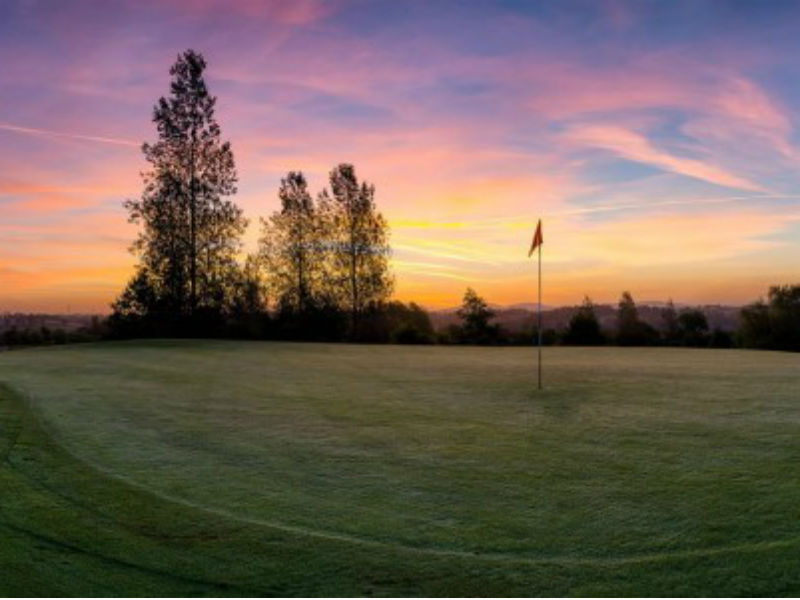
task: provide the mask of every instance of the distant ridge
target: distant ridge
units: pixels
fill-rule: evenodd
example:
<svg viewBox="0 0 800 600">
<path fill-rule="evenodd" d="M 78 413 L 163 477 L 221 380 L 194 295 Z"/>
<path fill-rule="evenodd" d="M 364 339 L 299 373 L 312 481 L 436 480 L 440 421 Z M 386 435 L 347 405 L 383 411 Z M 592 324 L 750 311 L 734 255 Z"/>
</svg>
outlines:
<svg viewBox="0 0 800 600">
<path fill-rule="evenodd" d="M 496 314 L 493 322 L 512 332 L 531 330 L 536 322 L 538 306 L 534 303 L 519 303 L 505 306 L 490 305 Z M 732 332 L 738 328 L 740 307 L 728 305 L 694 305 L 675 303 L 676 309 L 697 308 L 705 314 L 711 330 L 716 329 Z M 562 330 L 566 327 L 578 306 L 566 306 L 556 307 L 543 305 L 542 320 L 544 329 Z M 651 302 L 636 303 L 640 318 L 658 330 L 663 330 L 662 311 L 668 302 L 655 301 Z M 438 331 L 461 322 L 457 315 L 458 306 L 449 308 L 429 310 L 430 317 L 434 328 Z M 597 304 L 594 309 L 602 328 L 613 331 L 616 327 L 617 308 L 615 304 Z"/>
<path fill-rule="evenodd" d="M 72 331 L 91 325 L 93 318 L 104 319 L 105 315 L 79 314 L 5 313 L 0 313 L 0 332 L 13 328 L 23 329 L 44 327 Z M 536 322 L 538 307 L 536 303 L 516 303 L 509 305 L 489 305 L 496 314 L 493 322 L 512 332 L 531 330 Z M 676 309 L 695 308 L 700 309 L 706 315 L 710 329 L 720 329 L 724 331 L 732 332 L 738 329 L 740 306 L 708 304 L 704 305 L 693 305 L 675 302 Z M 544 328 L 560 330 L 566 327 L 578 306 L 561 306 L 543 305 L 542 319 Z M 636 304 L 640 318 L 658 330 L 663 330 L 662 310 L 667 303 L 662 301 L 648 301 Z M 440 309 L 427 309 L 435 331 L 439 331 L 460 323 L 457 313 L 460 307 L 448 307 Z M 616 328 L 616 305 L 606 304 L 597 304 L 595 310 L 602 329 L 611 330 Z"/>
</svg>

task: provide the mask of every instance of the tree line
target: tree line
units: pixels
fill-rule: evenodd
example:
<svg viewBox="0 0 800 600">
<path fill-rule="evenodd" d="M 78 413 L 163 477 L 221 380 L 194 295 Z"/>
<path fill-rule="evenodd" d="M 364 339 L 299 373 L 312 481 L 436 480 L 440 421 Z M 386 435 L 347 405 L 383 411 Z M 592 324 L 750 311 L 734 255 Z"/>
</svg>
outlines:
<svg viewBox="0 0 800 600">
<path fill-rule="evenodd" d="M 719 348 L 733 347 L 800 351 L 800 285 L 771 286 L 766 301 L 759 300 L 740 309 L 738 327 L 734 332 L 711 327 L 702 309 L 689 307 L 677 309 L 671 301 L 660 310 L 660 322 L 656 328 L 640 318 L 638 309 L 630 293 L 623 293 L 615 311 L 613 327 L 603 328 L 597 316 L 597 307 L 588 297 L 574 309 L 565 327 L 543 329 L 544 345 L 617 346 L 675 346 Z M 468 288 L 457 314 L 460 323 L 435 331 L 427 312 L 416 304 L 386 301 L 378 309 L 367 312 L 362 334 L 368 341 L 388 343 L 418 344 L 531 345 L 539 338 L 533 314 L 527 325 L 513 331 L 492 322 L 497 313 L 472 288 Z M 0 347 L 43 345 L 83 342 L 119 337 L 110 317 L 104 321 L 96 316 L 80 327 L 69 329 L 44 324 L 40 315 L 19 315 L 27 325 L 14 322 L 0 330 Z M 256 329 L 231 327 L 215 333 L 223 336 L 265 339 L 307 339 L 315 323 L 303 322 L 312 313 L 296 313 L 289 294 L 286 301 L 291 320 L 281 314 L 280 308 L 271 315 L 269 311 L 248 313 L 256 318 L 260 326 Z M 135 330 L 130 335 L 141 336 L 173 335 L 168 331 Z M 347 331 L 341 326 L 337 336 L 327 340 L 346 340 Z M 324 309 L 316 314 L 324 315 Z"/>
<path fill-rule="evenodd" d="M 736 331 L 731 332 L 717 328 L 711 329 L 705 313 L 698 308 L 689 307 L 678 310 L 671 300 L 660 310 L 661 326 L 657 328 L 641 319 L 635 301 L 628 291 L 623 292 L 617 306 L 615 327 L 609 331 L 602 328 L 596 313 L 596 305 L 587 297 L 574 311 L 566 327 L 561 330 L 544 329 L 542 333 L 543 344 L 550 345 L 598 346 L 603 345 L 634 346 L 673 346 L 727 348 L 735 347 L 800 351 L 800 285 L 771 286 L 766 301 L 760 300 L 742 308 L 739 313 L 739 325 Z M 468 287 L 458 314 L 463 323 L 452 326 L 438 337 L 439 342 L 492 345 L 513 344 L 517 343 L 530 344 L 539 337 L 535 324 L 517 333 L 508 332 L 492 322 L 495 312 L 489 308 L 489 304 L 472 289 Z"/>
<path fill-rule="evenodd" d="M 278 193 L 281 208 L 262 221 L 258 252 L 237 263 L 248 221 L 231 197 L 236 193 L 237 175 L 231 144 L 223 139 L 215 115 L 216 97 L 210 94 L 204 79 L 206 63 L 201 54 L 189 50 L 181 54 L 171 69 L 170 95 L 160 98 L 152 111 L 158 139 L 141 147 L 149 168 L 143 175 L 143 192 L 139 198 L 126 201 L 130 221 L 141 228 L 131 249 L 139 259 L 133 276 L 113 305 L 110 326 L 117 335 L 239 335 L 262 337 L 368 340 L 392 335 L 391 327 L 399 329 L 418 318 L 419 307 L 388 304 L 394 283 L 389 268 L 388 224 L 375 205 L 375 186 L 358 179 L 353 164 L 338 164 L 329 173 L 329 186 L 314 197 L 302 172 L 291 171 L 282 179 Z M 275 309 L 268 311 L 268 298 Z"/>
</svg>

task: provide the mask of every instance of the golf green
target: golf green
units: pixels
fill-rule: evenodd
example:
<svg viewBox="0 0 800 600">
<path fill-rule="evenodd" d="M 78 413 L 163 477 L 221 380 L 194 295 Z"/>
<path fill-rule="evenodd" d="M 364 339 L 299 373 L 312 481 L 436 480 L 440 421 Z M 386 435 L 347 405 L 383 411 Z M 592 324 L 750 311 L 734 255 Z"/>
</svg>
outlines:
<svg viewBox="0 0 800 600">
<path fill-rule="evenodd" d="M 768 352 L 676 349 L 545 348 L 545 389 L 535 389 L 535 350 L 528 348 L 407 347 L 184 340 L 159 340 L 29 349 L 0 354 L 0 535 L 0 595 L 798 595 L 800 585 L 800 355 Z"/>
</svg>

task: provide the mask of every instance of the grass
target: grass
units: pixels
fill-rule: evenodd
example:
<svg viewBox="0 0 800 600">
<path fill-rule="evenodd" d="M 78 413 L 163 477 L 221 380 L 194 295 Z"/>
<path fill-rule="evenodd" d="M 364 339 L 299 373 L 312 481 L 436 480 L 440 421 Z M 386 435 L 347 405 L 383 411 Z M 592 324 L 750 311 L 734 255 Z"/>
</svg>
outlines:
<svg viewBox="0 0 800 600">
<path fill-rule="evenodd" d="M 775 596 L 800 594 L 800 472 L 800 356 L 782 353 L 672 349 L 546 349 L 546 390 L 536 392 L 532 349 L 363 346 L 213 341 L 150 341 L 25 350 L 0 356 L 0 595 L 499 595 L 614 595 Z"/>
</svg>

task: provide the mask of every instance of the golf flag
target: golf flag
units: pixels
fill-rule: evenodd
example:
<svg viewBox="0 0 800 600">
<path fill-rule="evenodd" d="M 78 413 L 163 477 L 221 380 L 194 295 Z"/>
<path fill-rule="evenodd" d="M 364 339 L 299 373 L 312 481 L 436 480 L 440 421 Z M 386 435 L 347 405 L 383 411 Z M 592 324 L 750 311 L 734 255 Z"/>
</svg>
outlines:
<svg viewBox="0 0 800 600">
<path fill-rule="evenodd" d="M 541 218 L 538 222 L 536 230 L 532 240 L 531 246 L 528 255 L 529 258 L 533 253 L 539 246 L 543 244 L 543 240 Z"/>
<path fill-rule="evenodd" d="M 538 389 L 542 390 L 542 281 L 541 258 L 543 241 L 542 226 L 541 218 L 539 219 L 536 230 L 533 237 L 528 255 L 529 258 L 535 250 L 539 249 L 538 256 L 538 312 L 537 335 L 538 357 Z"/>
</svg>

